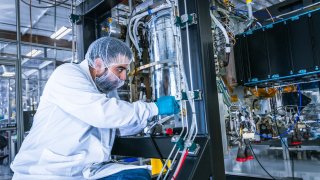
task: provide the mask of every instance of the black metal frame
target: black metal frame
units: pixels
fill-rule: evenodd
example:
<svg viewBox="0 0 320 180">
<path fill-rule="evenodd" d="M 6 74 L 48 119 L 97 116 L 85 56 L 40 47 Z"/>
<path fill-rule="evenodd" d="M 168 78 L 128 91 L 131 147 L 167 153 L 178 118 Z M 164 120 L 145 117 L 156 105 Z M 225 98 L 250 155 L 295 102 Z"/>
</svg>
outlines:
<svg viewBox="0 0 320 180">
<path fill-rule="evenodd" d="M 235 54 L 237 77 L 238 83 L 242 83 L 246 86 L 252 86 L 269 87 L 283 83 L 305 81 L 319 77 L 320 55 L 319 51 L 320 49 L 320 24 L 320 9 L 316 9 L 306 13 L 300 14 L 270 25 L 235 36 L 238 43 L 235 46 Z M 256 49 L 257 45 L 261 48 Z"/>
<path fill-rule="evenodd" d="M 98 38 L 98 24 L 101 18 L 102 17 L 115 6 L 124 0 L 91 0 L 89 1 L 85 1 L 78 6 L 76 8 L 76 14 L 81 16 L 81 20 L 78 24 L 76 29 L 77 37 L 77 42 L 81 42 L 77 44 L 77 56 L 79 60 L 83 60 L 86 52 L 89 46 L 92 42 Z"/>
<path fill-rule="evenodd" d="M 206 134 L 209 140 L 207 148 L 210 155 L 211 173 L 214 179 L 224 180 L 225 176 L 224 161 L 222 139 L 219 109 L 218 93 L 217 89 L 214 59 L 213 48 L 213 41 L 211 27 L 211 21 L 209 9 L 210 5 L 209 1 L 203 0 L 187 0 L 187 6 L 188 14 L 193 13 L 197 13 L 197 24 L 189 27 L 189 32 L 190 38 L 192 69 L 194 88 L 203 90 L 204 94 L 204 101 L 200 102 L 196 107 L 198 114 L 204 113 L 199 122 L 198 127 L 202 128 L 203 123 L 206 125 L 206 132 L 203 132 L 203 129 L 199 131 Z M 182 46 L 184 61 L 185 70 L 189 69 L 187 61 L 186 33 L 186 29 L 182 29 Z M 180 14 L 184 14 L 183 0 L 179 0 L 179 6 Z M 208 164 L 200 163 L 197 169 L 199 171 L 205 168 Z"/>
<path fill-rule="evenodd" d="M 195 102 L 196 107 L 199 131 L 198 135 L 195 141 L 201 146 L 200 150 L 197 156 L 188 156 L 182 169 L 177 178 L 178 179 L 208 179 L 212 177 L 215 179 L 222 180 L 226 179 L 225 175 L 221 128 L 219 111 L 218 90 L 217 92 L 215 69 L 213 50 L 213 42 L 211 28 L 211 20 L 209 12 L 210 2 L 206 0 L 187 0 L 188 14 L 195 13 L 197 16 L 197 24 L 189 26 L 192 67 L 192 72 L 188 71 L 188 64 L 186 40 L 186 29 L 181 29 L 183 58 L 185 69 L 187 74 L 192 73 L 193 77 L 194 90 L 199 89 L 203 91 L 203 100 Z M 83 58 L 84 53 L 92 41 L 97 38 L 97 23 L 102 14 L 111 9 L 111 7 L 102 12 L 100 7 L 103 3 L 107 3 L 107 0 L 100 3 L 92 4 L 86 8 L 82 6 L 78 8 L 78 12 L 83 9 L 87 9 L 82 18 L 82 23 L 78 28 L 78 37 L 77 41 L 83 43 L 78 43 L 77 49 L 78 53 L 78 58 Z M 158 158 L 160 157 L 150 137 L 120 137 L 115 140 L 112 152 L 113 155 L 119 155 L 141 157 L 153 157 Z M 171 137 L 155 137 L 154 140 L 159 148 L 160 152 L 163 157 L 167 158 L 174 144 L 171 141 Z M 179 0 L 179 6 L 180 14 L 184 14 L 183 0 Z M 118 1 L 112 0 L 111 4 Z M 188 117 L 192 117 L 190 113 Z"/>
<path fill-rule="evenodd" d="M 268 11 L 266 9 L 265 8 L 254 12 L 254 16 L 262 25 L 268 24 L 272 22 L 271 20 L 267 21 L 264 20 L 270 19 L 270 15 L 271 14 L 274 17 L 281 15 L 283 15 L 281 18 L 287 18 L 291 16 L 296 16 L 294 15 L 300 14 L 304 12 L 310 11 L 310 9 L 315 9 L 315 7 L 320 7 L 320 5 L 310 8 L 308 8 L 301 10 L 302 7 L 304 7 L 312 5 L 312 4 L 320 2 L 320 0 L 292 0 L 288 1 L 284 1 L 273 5 L 269 7 L 268 7 Z M 284 15 L 283 14 L 291 12 L 294 11 L 296 12 L 292 13 L 291 13 L 287 15 Z M 280 20 L 282 19 L 276 19 L 276 21 Z M 269 14 L 268 12 L 269 11 L 271 13 Z"/>
<path fill-rule="evenodd" d="M 160 158 L 161 156 L 166 159 L 168 158 L 171 151 L 174 145 L 171 141 L 172 136 L 157 136 L 153 137 L 154 141 L 159 148 L 160 152 L 158 152 L 155 146 L 152 141 L 151 137 L 120 137 L 116 138 L 112 151 L 113 156 L 114 155 L 150 158 Z M 209 140 L 208 136 L 197 136 L 194 142 L 200 145 L 199 153 L 195 156 L 188 156 L 177 178 L 183 180 L 191 179 L 189 180 L 200 179 L 198 180 L 208 179 L 212 174 L 210 163 L 211 163 L 209 156 L 210 156 L 209 148 Z M 173 165 L 175 170 L 177 163 Z M 172 172 L 168 179 L 171 179 Z M 177 157 L 180 158 L 180 156 Z"/>
</svg>

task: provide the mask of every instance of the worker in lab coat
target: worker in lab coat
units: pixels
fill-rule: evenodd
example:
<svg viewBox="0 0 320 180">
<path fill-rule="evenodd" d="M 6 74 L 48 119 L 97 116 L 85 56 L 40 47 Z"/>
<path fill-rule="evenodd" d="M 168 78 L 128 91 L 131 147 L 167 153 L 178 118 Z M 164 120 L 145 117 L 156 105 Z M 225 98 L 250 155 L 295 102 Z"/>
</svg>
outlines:
<svg viewBox="0 0 320 180">
<path fill-rule="evenodd" d="M 119 40 L 108 37 L 103 37 L 92 43 L 86 53 L 85 60 L 78 64 L 64 64 L 57 68 L 52 74 L 46 85 L 30 132 L 23 142 L 22 146 L 11 165 L 14 174 L 13 179 L 31 180 L 42 179 L 60 180 L 77 179 L 111 179 L 120 174 L 122 179 L 129 175 L 133 176 L 138 175 L 133 179 L 149 179 L 150 175 L 145 173 L 149 173 L 144 167 L 111 163 L 101 163 L 110 161 L 110 155 L 117 129 L 123 135 L 130 135 L 138 133 L 147 125 L 147 121 L 156 115 L 179 113 L 179 108 L 174 98 L 169 96 L 160 97 L 156 103 L 135 102 L 131 103 L 105 96 L 123 85 L 128 67 L 132 59 L 132 53 L 128 46 Z"/>
</svg>

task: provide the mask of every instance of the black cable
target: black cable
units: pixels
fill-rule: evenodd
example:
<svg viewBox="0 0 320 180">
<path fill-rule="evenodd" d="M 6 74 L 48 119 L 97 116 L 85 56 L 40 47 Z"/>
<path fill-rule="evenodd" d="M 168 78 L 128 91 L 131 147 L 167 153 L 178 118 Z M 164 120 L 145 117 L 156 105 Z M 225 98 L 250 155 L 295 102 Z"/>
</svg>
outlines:
<svg viewBox="0 0 320 180">
<path fill-rule="evenodd" d="M 29 6 L 36 8 L 49 8 L 56 7 L 67 2 L 68 0 L 63 1 L 50 6 L 41 6 L 33 5 L 30 3 L 28 3 L 23 0 L 21 0 L 23 3 Z"/>
<path fill-rule="evenodd" d="M 253 149 L 251 145 L 250 140 L 248 144 L 245 142 L 247 141 L 244 141 L 246 145 L 249 145 L 249 147 L 251 151 L 254 156 L 255 159 L 263 170 L 273 179 L 276 180 L 263 166 L 258 159 L 254 151 L 253 150 Z"/>
<path fill-rule="evenodd" d="M 289 158 L 291 162 L 291 163 L 292 179 L 294 180 L 294 160 L 292 156 L 291 157 L 291 153 L 287 144 L 286 144 L 282 138 L 278 125 L 276 121 L 276 108 L 277 110 L 276 103 L 275 104 L 274 99 L 271 99 L 273 110 L 273 116 L 277 131 L 279 135 L 280 140 L 287 150 L 288 150 L 289 154 Z"/>
<path fill-rule="evenodd" d="M 150 137 L 152 141 L 153 145 L 155 148 L 157 152 L 160 157 L 161 163 L 162 161 L 163 166 L 165 166 L 165 163 L 163 159 L 164 159 L 162 154 L 160 150 L 158 145 L 157 145 L 153 136 L 155 130 L 155 128 L 151 134 L 150 132 Z M 168 163 L 165 168 L 168 169 L 169 168 L 168 165 Z"/>
</svg>

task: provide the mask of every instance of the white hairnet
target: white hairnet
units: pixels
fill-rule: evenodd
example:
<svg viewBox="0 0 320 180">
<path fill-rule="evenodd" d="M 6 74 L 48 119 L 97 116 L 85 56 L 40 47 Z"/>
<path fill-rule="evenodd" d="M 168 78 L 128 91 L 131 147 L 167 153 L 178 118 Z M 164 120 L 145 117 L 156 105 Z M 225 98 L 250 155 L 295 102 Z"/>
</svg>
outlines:
<svg viewBox="0 0 320 180">
<path fill-rule="evenodd" d="M 87 52 L 85 56 L 85 58 L 88 62 L 88 64 L 92 67 L 94 67 L 94 63 L 95 59 L 100 58 L 103 60 L 104 64 L 106 67 L 110 67 L 114 65 L 123 64 L 130 64 L 132 60 L 132 52 L 128 46 L 123 42 L 117 39 L 110 37 L 102 37 L 93 42 L 89 47 Z M 127 57 L 128 58 L 123 58 L 123 56 Z"/>
</svg>

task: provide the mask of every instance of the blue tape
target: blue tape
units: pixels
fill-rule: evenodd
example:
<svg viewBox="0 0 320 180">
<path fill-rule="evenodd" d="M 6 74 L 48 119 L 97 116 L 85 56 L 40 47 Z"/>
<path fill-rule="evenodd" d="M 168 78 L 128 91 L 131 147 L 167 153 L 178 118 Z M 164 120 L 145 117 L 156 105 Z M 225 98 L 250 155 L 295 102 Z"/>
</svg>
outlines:
<svg viewBox="0 0 320 180">
<path fill-rule="evenodd" d="M 274 74 L 274 76 L 273 74 L 271 78 L 273 79 L 281 77 L 278 75 L 280 74 Z"/>
<path fill-rule="evenodd" d="M 293 16 L 291 19 L 292 21 L 299 20 L 299 15 L 297 16 Z"/>
<path fill-rule="evenodd" d="M 306 74 L 307 72 L 307 70 L 306 69 L 302 69 L 297 72 L 300 74 Z"/>
<path fill-rule="evenodd" d="M 268 24 L 270 25 L 266 25 L 265 28 L 268 29 L 272 28 L 273 26 L 273 24 Z"/>
<path fill-rule="evenodd" d="M 300 14 L 295 16 L 291 17 L 281 20 L 278 21 L 270 24 L 274 25 L 279 23 L 283 23 L 286 24 L 286 21 L 291 20 L 293 21 L 299 19 L 300 17 L 305 15 L 310 16 L 309 14 L 311 14 L 312 17 L 312 13 L 313 13 L 320 10 L 320 8 L 316 8 L 318 9 L 311 10 Z M 253 31 L 259 30 L 263 28 L 267 28 L 265 27 L 268 26 L 268 25 L 264 26 L 257 28 L 249 30 L 252 32 Z M 243 34 L 246 34 L 246 32 L 244 32 L 239 35 Z"/>
<path fill-rule="evenodd" d="M 294 74 L 287 76 L 283 76 L 278 78 L 270 79 L 256 81 L 252 81 L 257 79 L 255 78 L 250 81 L 250 78 L 248 82 L 248 83 L 243 84 L 246 86 L 247 85 L 253 85 L 261 83 L 270 82 L 277 80 L 282 80 L 290 78 L 299 77 L 309 75 L 313 75 L 320 74 L 320 73 L 319 69 L 318 71 L 309 72 Z M 292 73 L 294 72 L 289 72 Z M 303 72 L 302 70 L 301 72 Z"/>
<path fill-rule="evenodd" d="M 246 32 L 246 35 L 250 35 L 254 33 L 250 30 Z"/>
<path fill-rule="evenodd" d="M 252 77 L 251 82 L 258 82 L 258 78 L 253 78 Z"/>
</svg>

